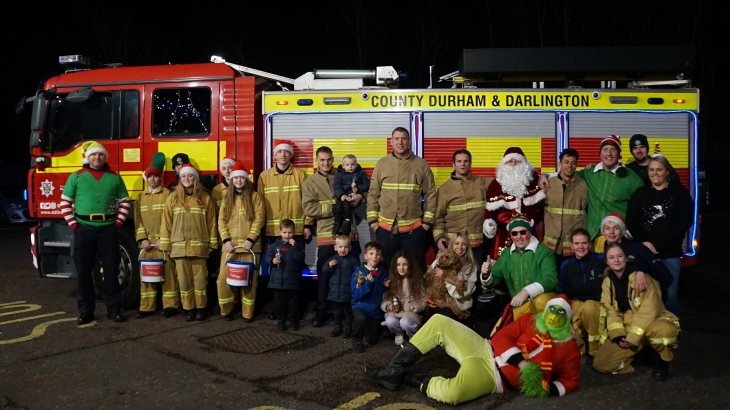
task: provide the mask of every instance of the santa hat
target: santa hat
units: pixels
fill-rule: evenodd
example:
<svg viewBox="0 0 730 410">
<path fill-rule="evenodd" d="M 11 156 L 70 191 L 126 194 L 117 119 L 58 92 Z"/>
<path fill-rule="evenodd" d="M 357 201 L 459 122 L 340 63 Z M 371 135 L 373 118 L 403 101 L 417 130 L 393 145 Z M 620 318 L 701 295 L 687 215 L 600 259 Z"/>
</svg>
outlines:
<svg viewBox="0 0 730 410">
<path fill-rule="evenodd" d="M 527 230 L 531 230 L 534 221 L 530 220 L 526 215 L 515 211 L 511 217 L 508 226 L 508 232 L 518 227 L 523 227 L 527 229 Z"/>
<path fill-rule="evenodd" d="M 620 136 L 612 134 L 602 140 L 599 147 L 599 156 L 603 147 L 609 145 L 614 147 L 617 149 L 619 158 L 618 159 L 618 165 L 623 166 L 622 156 L 621 151 L 621 145 Z"/>
<path fill-rule="evenodd" d="M 161 177 L 165 167 L 165 153 L 158 152 L 152 155 L 152 161 L 151 165 L 147 168 L 143 174 L 143 176 L 145 179 L 149 177 L 149 175 L 156 175 Z"/>
<path fill-rule="evenodd" d="M 88 141 L 82 144 L 82 164 L 89 164 L 88 157 L 95 153 L 102 153 L 106 156 L 108 156 L 107 150 L 105 149 L 103 145 L 95 141 Z"/>
<path fill-rule="evenodd" d="M 220 165 L 218 165 L 222 168 L 225 164 L 229 164 L 232 166 L 234 166 L 236 161 L 230 158 L 226 157 L 220 161 Z"/>
<path fill-rule="evenodd" d="M 613 212 L 608 215 L 602 220 L 601 225 L 601 232 L 603 232 L 603 228 L 606 223 L 609 222 L 613 222 L 617 224 L 622 229 L 622 233 L 626 233 L 627 229 L 626 228 L 625 222 L 623 218 L 620 213 L 616 212 Z"/>
<path fill-rule="evenodd" d="M 181 176 L 185 174 L 191 174 L 197 177 L 199 177 L 199 173 L 197 169 L 191 164 L 185 164 L 180 170 L 178 173 Z"/>
<path fill-rule="evenodd" d="M 242 165 L 240 162 L 235 162 L 229 176 L 229 180 L 235 177 L 241 176 L 247 179 L 251 179 L 251 177 L 252 177 Z"/>
<path fill-rule="evenodd" d="M 550 306 L 555 305 L 559 305 L 565 309 L 568 316 L 568 323 L 571 323 L 573 313 L 571 305 L 571 301 L 563 294 L 559 294 L 554 298 L 548 301 L 545 307 L 544 313 L 548 313 L 547 312 Z"/>
<path fill-rule="evenodd" d="M 521 148 L 517 147 L 511 147 L 506 150 L 504 155 L 500 163 L 503 164 L 513 159 L 526 163 L 528 162 L 524 153 Z"/>
<path fill-rule="evenodd" d="M 282 140 L 274 147 L 273 152 L 275 154 L 279 151 L 281 150 L 285 150 L 289 151 L 292 155 L 294 155 L 294 151 L 293 146 L 288 142 L 290 141 L 284 141 Z"/>
</svg>

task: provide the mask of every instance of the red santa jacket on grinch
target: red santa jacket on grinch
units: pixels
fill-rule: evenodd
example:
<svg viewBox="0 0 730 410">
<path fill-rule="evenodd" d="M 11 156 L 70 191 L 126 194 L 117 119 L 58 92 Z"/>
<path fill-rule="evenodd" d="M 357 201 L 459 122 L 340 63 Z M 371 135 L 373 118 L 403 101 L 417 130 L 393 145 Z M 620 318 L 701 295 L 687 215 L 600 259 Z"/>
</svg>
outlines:
<svg viewBox="0 0 730 410">
<path fill-rule="evenodd" d="M 506 228 L 514 211 L 524 214 L 531 220 L 537 223 L 542 220 L 542 206 L 546 196 L 538 185 L 539 175 L 533 169 L 532 179 L 527 188 L 526 194 L 520 199 L 503 191 L 502 185 L 495 179 L 490 184 L 487 189 L 486 218 L 484 225 L 484 233 L 487 238 L 494 239 L 490 257 L 496 259 L 502 249 L 507 248 L 511 245 L 510 235 Z"/>
<path fill-rule="evenodd" d="M 519 388 L 520 384 L 520 377 L 519 368 L 508 363 L 509 359 L 516 354 L 522 354 L 527 360 L 540 366 L 546 380 L 555 385 L 560 396 L 570 393 L 578 387 L 580 371 L 580 352 L 575 340 L 571 337 L 566 341 L 561 341 L 545 339 L 545 335 L 539 335 L 535 327 L 533 314 L 529 313 L 520 317 L 517 321 L 512 323 L 495 333 L 491 340 L 497 366 L 512 387 Z"/>
</svg>

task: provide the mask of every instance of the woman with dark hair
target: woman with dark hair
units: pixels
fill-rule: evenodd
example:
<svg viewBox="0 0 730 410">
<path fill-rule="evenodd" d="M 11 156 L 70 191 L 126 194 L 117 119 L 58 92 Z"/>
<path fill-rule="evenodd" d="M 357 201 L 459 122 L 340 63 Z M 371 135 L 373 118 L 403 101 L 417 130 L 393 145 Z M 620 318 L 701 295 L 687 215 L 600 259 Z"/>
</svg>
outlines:
<svg viewBox="0 0 730 410">
<path fill-rule="evenodd" d="M 656 380 L 664 380 L 668 373 L 668 364 L 674 358 L 671 346 L 675 344 L 679 331 L 679 319 L 666 309 L 662 301 L 658 283 L 651 276 L 646 276 L 646 290 L 640 292 L 635 289 L 636 270 L 633 264 L 627 264 L 627 255 L 621 243 L 614 242 L 606 245 L 605 253 L 608 266 L 604 276 L 601 295 L 601 303 L 606 312 L 606 329 L 609 337 L 600 347 L 593 362 L 593 369 L 599 372 L 616 374 L 631 373 L 635 370 L 631 365 L 636 354 L 647 344 L 651 346 L 655 361 L 653 376 Z"/>
<path fill-rule="evenodd" d="M 629 232 L 632 236 L 634 241 L 644 244 L 656 257 L 662 261 L 672 275 L 673 280 L 667 291 L 666 306 L 671 311 L 677 313 L 679 309 L 677 297 L 677 292 L 680 270 L 680 258 L 683 252 L 682 247 L 686 232 L 692 224 L 693 210 L 693 201 L 687 189 L 682 184 L 670 182 L 670 176 L 674 171 L 671 165 L 663 155 L 659 154 L 653 157 L 648 166 L 649 177 L 651 184 L 638 188 L 630 198 L 627 211 L 626 224 Z"/>
<path fill-rule="evenodd" d="M 387 326 L 390 331 L 395 334 L 395 345 L 401 345 L 404 340 L 404 332 L 410 339 L 422 323 L 423 312 L 426 307 L 426 294 L 422 270 L 409 253 L 402 250 L 394 254 L 390 270 L 390 286 L 384 295 L 381 308 L 385 313 L 385 320 L 382 325 Z"/>
</svg>

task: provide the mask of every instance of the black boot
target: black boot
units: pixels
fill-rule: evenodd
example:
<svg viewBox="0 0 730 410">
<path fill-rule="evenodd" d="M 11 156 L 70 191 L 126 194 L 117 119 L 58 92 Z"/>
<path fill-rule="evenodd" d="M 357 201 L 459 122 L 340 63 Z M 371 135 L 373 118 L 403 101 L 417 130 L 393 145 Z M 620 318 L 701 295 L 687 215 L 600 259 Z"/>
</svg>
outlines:
<svg viewBox="0 0 730 410">
<path fill-rule="evenodd" d="M 349 219 L 344 219 L 344 220 L 340 228 L 340 232 L 342 235 L 349 236 L 351 231 L 352 223 Z"/>
<path fill-rule="evenodd" d="M 325 324 L 326 318 L 326 311 L 322 310 L 323 309 L 318 309 L 316 312 L 314 320 L 312 322 L 312 327 L 321 327 Z"/>
<path fill-rule="evenodd" d="M 663 381 L 667 378 L 669 371 L 669 362 L 663 360 L 658 352 L 651 347 L 647 347 L 647 349 L 651 350 L 654 361 L 653 370 L 652 376 L 654 380 L 659 381 Z"/>
<path fill-rule="evenodd" d="M 403 377 L 402 382 L 419 390 L 421 393 L 426 394 L 427 388 L 432 376 L 422 374 L 418 374 L 414 372 L 409 370 Z"/>
<path fill-rule="evenodd" d="M 364 367 L 362 371 L 365 378 L 371 381 L 379 384 L 390 390 L 397 390 L 404 376 L 412 364 L 419 360 L 422 354 L 418 349 L 409 342 L 404 342 L 387 365 L 379 368 L 374 368 Z"/>
</svg>

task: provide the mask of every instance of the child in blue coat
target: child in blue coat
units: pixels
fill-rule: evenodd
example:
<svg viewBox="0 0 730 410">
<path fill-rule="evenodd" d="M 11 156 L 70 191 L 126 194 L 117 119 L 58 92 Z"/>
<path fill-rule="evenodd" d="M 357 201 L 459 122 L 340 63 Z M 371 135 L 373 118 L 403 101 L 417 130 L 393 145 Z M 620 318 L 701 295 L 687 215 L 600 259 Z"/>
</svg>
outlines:
<svg viewBox="0 0 730 410">
<path fill-rule="evenodd" d="M 275 315 L 278 320 L 277 328 L 282 331 L 286 330 L 285 320 L 288 319 L 291 330 L 298 330 L 297 302 L 301 275 L 301 269 L 305 259 L 305 254 L 302 248 L 297 246 L 294 237 L 295 223 L 289 219 L 283 219 L 280 224 L 280 230 L 281 238 L 269 246 L 265 258 L 271 269 L 270 278 L 268 288 L 273 289 L 275 306 Z"/>
<path fill-rule="evenodd" d="M 350 253 L 351 248 L 350 244 L 350 240 L 346 235 L 341 235 L 336 238 L 335 250 L 337 254 L 331 258 L 324 264 L 323 269 L 325 277 L 329 277 L 329 285 L 328 300 L 332 302 L 332 309 L 334 317 L 334 328 L 329 336 L 336 337 L 341 335 L 345 338 L 350 338 L 352 334 L 352 326 L 353 318 L 351 304 L 352 300 L 351 279 L 353 273 L 358 267 L 360 262 L 358 257 Z"/>
<path fill-rule="evenodd" d="M 363 341 L 366 341 L 370 346 L 378 342 L 380 329 L 380 323 L 384 320 L 380 305 L 383 299 L 383 295 L 390 285 L 387 269 L 381 265 L 383 250 L 383 245 L 376 241 L 372 241 L 365 245 L 365 264 L 358 266 L 351 278 L 353 324 L 352 345 L 354 350 L 359 353 L 364 352 Z"/>
<path fill-rule="evenodd" d="M 336 201 L 333 210 L 334 221 L 333 234 L 338 234 L 349 235 L 354 220 L 356 226 L 365 216 L 365 206 L 362 200 L 355 206 L 352 205 L 353 198 L 353 194 L 359 194 L 363 195 L 369 190 L 370 184 L 370 180 L 359 164 L 358 165 L 356 155 L 348 154 L 344 156 L 342 165 L 338 169 L 333 182 L 333 189 Z M 353 219 L 353 212 L 357 213 L 356 209 L 360 211 L 357 216 L 360 216 L 359 220 Z"/>
</svg>

